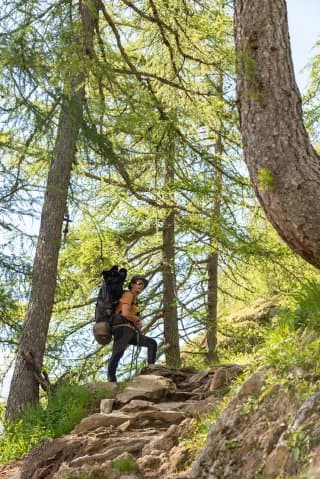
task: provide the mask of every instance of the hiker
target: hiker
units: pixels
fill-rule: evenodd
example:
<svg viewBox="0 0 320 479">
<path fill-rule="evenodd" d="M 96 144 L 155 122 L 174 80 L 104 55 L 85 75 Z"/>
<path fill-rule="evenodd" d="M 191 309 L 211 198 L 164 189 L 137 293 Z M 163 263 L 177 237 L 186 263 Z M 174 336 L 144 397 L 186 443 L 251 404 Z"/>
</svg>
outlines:
<svg viewBox="0 0 320 479">
<path fill-rule="evenodd" d="M 112 353 L 108 366 L 108 381 L 112 382 L 116 382 L 116 372 L 118 364 L 125 351 L 129 345 L 133 345 L 148 348 L 147 357 L 148 364 L 154 364 L 156 359 L 157 345 L 155 340 L 141 333 L 142 324 L 139 315 L 139 311 L 137 303 L 137 298 L 149 282 L 144 276 L 138 275 L 134 275 L 128 286 L 129 290 L 123 293 L 115 310 L 116 313 L 112 328 L 112 332 L 114 339 Z"/>
</svg>

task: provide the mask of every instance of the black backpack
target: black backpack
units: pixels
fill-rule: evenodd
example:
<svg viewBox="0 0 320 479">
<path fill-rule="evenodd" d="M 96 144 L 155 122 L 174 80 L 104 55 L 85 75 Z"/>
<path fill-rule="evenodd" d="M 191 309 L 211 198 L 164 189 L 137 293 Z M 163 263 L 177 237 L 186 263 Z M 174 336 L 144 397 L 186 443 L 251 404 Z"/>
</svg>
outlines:
<svg viewBox="0 0 320 479">
<path fill-rule="evenodd" d="M 104 281 L 100 288 L 95 309 L 95 324 L 93 328 L 93 333 L 96 340 L 99 344 L 106 345 L 112 340 L 112 322 L 115 309 L 123 293 L 123 285 L 127 275 L 127 270 L 122 267 L 119 271 L 118 266 L 114 266 L 109 270 L 103 271 L 102 274 Z"/>
</svg>

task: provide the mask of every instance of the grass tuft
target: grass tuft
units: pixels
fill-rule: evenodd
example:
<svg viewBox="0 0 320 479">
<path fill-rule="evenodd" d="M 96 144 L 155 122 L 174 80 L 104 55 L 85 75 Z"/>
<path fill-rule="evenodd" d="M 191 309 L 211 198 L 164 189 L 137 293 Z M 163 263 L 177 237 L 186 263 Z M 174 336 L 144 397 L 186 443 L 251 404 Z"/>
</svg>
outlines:
<svg viewBox="0 0 320 479">
<path fill-rule="evenodd" d="M 17 421 L 4 422 L 5 408 L 3 404 L 0 409 L 1 417 L 1 421 L 4 425 L 0 440 L 0 463 L 6 463 L 22 456 L 46 440 L 56 438 L 71 431 L 88 412 L 92 404 L 92 397 L 90 391 L 86 387 L 74 384 L 64 383 L 59 386 L 56 392 L 51 394 L 37 407 L 26 407 L 22 416 Z"/>
</svg>

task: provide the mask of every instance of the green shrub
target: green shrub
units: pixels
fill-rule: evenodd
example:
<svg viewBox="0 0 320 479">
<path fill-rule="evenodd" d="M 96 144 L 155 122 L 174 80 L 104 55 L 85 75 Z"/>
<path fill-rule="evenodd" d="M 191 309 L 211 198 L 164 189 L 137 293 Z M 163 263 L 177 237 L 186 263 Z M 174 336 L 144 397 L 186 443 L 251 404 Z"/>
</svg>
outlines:
<svg viewBox="0 0 320 479">
<path fill-rule="evenodd" d="M 282 320 L 280 324 L 272 330 L 270 330 L 269 334 L 264 346 L 259 353 L 262 356 L 264 364 L 272 364 L 279 373 L 286 373 L 295 368 L 300 368 L 305 371 L 313 373 L 320 373 L 320 338 L 311 331 L 304 330 L 302 334 L 300 330 L 295 330 L 291 323 L 289 318 L 287 324 Z"/>
<path fill-rule="evenodd" d="M 139 471 L 139 468 L 134 458 L 130 457 L 125 457 L 114 460 L 112 464 L 112 468 L 116 471 L 122 473 L 135 473 Z"/>
<path fill-rule="evenodd" d="M 277 323 L 274 327 L 270 328 L 265 336 L 265 342 L 259 353 L 263 363 L 272 364 L 279 373 L 287 373 L 295 368 L 299 368 L 306 372 L 315 373 L 320 373 L 320 283 L 310 280 L 300 285 L 299 291 L 291 292 L 289 296 L 290 305 L 287 310 L 283 310 L 278 314 Z"/>
<path fill-rule="evenodd" d="M 308 328 L 320 332 L 320 283 L 310 280 L 302 285 L 300 290 L 290 294 L 294 302 L 294 309 L 292 321 L 292 324 L 295 329 L 301 329 Z"/>
<path fill-rule="evenodd" d="M 59 386 L 55 393 L 51 393 L 38 407 L 26 407 L 23 414 L 19 420 L 4 423 L 4 406 L 1 410 L 1 417 L 4 427 L 0 441 L 0 463 L 4 463 L 22 456 L 47 439 L 52 438 L 56 438 L 71 431 L 76 424 L 85 416 L 92 405 L 91 393 L 86 387 L 73 384 L 64 383 Z"/>
</svg>

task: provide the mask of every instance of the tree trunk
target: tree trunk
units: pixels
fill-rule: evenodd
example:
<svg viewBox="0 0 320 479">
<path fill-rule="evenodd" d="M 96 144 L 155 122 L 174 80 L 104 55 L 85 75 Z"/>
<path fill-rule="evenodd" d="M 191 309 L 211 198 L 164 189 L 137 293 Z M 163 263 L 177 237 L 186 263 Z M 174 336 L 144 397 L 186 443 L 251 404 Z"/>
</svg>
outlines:
<svg viewBox="0 0 320 479">
<path fill-rule="evenodd" d="M 164 222 L 163 233 L 163 260 L 162 264 L 163 282 L 164 337 L 167 348 L 165 352 L 166 362 L 168 366 L 177 368 L 181 366 L 178 323 L 176 289 L 175 260 L 175 211 L 172 209 L 167 212 Z M 169 148 L 165 161 L 166 172 L 165 173 L 165 186 L 166 186 L 173 201 L 173 196 L 171 189 L 174 182 L 174 163 L 172 155 L 172 148 Z"/>
<path fill-rule="evenodd" d="M 237 58 L 237 91 L 240 113 L 245 158 L 257 196 L 269 219 L 280 235 L 294 251 L 316 267 L 320 268 L 320 210 L 318 206 L 320 198 L 320 165 L 319 158 L 311 144 L 303 123 L 301 98 L 295 80 L 291 55 L 288 28 L 286 5 L 285 0 L 235 0 L 235 27 Z"/>
<path fill-rule="evenodd" d="M 76 143 L 81 122 L 84 98 L 84 73 L 71 76 L 65 90 L 71 93 L 65 95 L 62 105 L 55 146 L 48 174 L 47 184 L 41 216 L 40 228 L 33 268 L 31 292 L 22 334 L 19 345 L 7 405 L 6 419 L 10 419 L 19 415 L 27 404 L 36 405 L 39 399 L 39 382 L 37 378 L 41 373 L 48 330 L 53 304 L 56 285 L 57 268 L 63 221 L 66 210 L 68 189 L 76 147 Z M 81 11 L 84 40 L 83 51 L 87 51 L 88 43 L 92 42 L 93 30 L 93 19 L 90 26 L 86 20 L 92 16 L 89 9 L 82 5 Z"/>
<path fill-rule="evenodd" d="M 222 131 L 219 131 L 215 149 L 216 158 L 215 161 L 217 167 L 215 171 L 214 182 L 213 207 L 212 216 L 212 228 L 216 235 L 211 240 L 211 248 L 212 250 L 208 257 L 208 314 L 206 331 L 207 353 L 207 362 L 218 361 L 217 346 L 217 325 L 218 303 L 218 277 L 219 255 L 219 235 L 218 231 L 220 222 L 221 208 L 221 198 L 223 182 L 222 179 L 222 166 L 221 157 L 223 152 Z M 221 97 L 223 92 L 223 80 L 221 77 Z M 220 127 L 222 130 L 222 121 Z"/>
<path fill-rule="evenodd" d="M 206 357 L 208 363 L 217 360 L 218 358 L 216 347 L 217 347 L 217 312 L 218 290 L 218 250 L 211 252 L 208 258 L 208 316 L 206 328 L 206 333 L 207 353 Z"/>
</svg>

